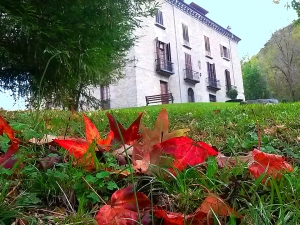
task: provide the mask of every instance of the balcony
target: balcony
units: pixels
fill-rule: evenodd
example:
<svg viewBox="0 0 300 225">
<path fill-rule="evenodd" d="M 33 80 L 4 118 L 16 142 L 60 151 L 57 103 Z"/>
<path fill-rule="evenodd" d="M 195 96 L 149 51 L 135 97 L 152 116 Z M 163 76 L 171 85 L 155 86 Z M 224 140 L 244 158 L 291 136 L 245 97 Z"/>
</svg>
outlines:
<svg viewBox="0 0 300 225">
<path fill-rule="evenodd" d="M 200 73 L 192 70 L 190 69 L 185 69 L 183 70 L 184 72 L 184 80 L 187 82 L 195 84 L 200 82 Z"/>
<path fill-rule="evenodd" d="M 217 78 L 212 77 L 208 77 L 206 80 L 207 84 L 207 88 L 214 91 L 217 91 L 221 89 L 220 82 L 220 80 L 215 79 Z"/>
<path fill-rule="evenodd" d="M 165 76 L 169 76 L 173 74 L 174 74 L 174 72 L 173 63 L 169 61 L 162 59 L 156 59 L 156 69 L 157 73 L 158 73 Z"/>
</svg>

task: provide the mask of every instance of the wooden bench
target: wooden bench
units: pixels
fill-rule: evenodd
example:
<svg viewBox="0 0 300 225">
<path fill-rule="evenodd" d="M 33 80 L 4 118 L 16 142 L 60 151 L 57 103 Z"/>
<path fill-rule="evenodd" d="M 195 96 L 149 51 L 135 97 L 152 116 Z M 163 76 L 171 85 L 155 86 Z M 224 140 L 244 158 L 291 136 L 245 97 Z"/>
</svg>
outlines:
<svg viewBox="0 0 300 225">
<path fill-rule="evenodd" d="M 146 100 L 146 102 L 147 106 L 152 103 L 160 103 L 167 104 L 171 101 L 173 104 L 174 100 L 172 93 L 168 93 L 166 94 L 155 95 L 149 96 L 145 96 Z"/>
</svg>

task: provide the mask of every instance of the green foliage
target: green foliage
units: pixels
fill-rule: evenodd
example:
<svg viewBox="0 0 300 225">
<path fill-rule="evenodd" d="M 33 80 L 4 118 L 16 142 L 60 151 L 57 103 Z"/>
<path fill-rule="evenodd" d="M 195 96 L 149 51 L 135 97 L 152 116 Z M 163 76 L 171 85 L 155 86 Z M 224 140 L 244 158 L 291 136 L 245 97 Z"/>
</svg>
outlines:
<svg viewBox="0 0 300 225">
<path fill-rule="evenodd" d="M 238 91 L 237 90 L 232 88 L 233 89 L 230 89 L 227 93 L 228 97 L 233 100 L 237 98 L 238 94 Z"/>
<path fill-rule="evenodd" d="M 268 85 L 266 79 L 262 74 L 259 68 L 259 66 L 256 59 L 253 57 L 252 59 L 242 64 L 242 70 L 244 86 L 244 91 L 246 100 L 251 100 L 264 98 L 268 98 L 270 97 L 270 93 L 268 87 Z"/>
<path fill-rule="evenodd" d="M 290 25 L 279 30 L 275 32 L 270 39 L 260 51 L 255 58 L 256 61 L 259 66 L 261 72 L 268 82 L 269 88 L 271 92 L 272 96 L 280 100 L 282 99 L 286 99 L 289 101 L 300 101 L 300 79 L 298 71 L 300 66 L 299 62 L 300 62 L 299 52 L 300 50 L 299 46 L 300 34 L 300 26 L 295 26 L 295 24 L 290 24 Z"/>
<path fill-rule="evenodd" d="M 155 0 L 133 0 L 99 1 L 95 0 L 87 1 L 76 0 L 71 3 L 67 0 L 39 1 L 3 0 L 0 4 L 0 35 L 1 39 L 0 46 L 0 88 L 7 90 L 12 90 L 15 95 L 29 97 L 32 105 L 39 104 L 43 98 L 45 106 L 61 106 L 68 107 L 72 106 L 76 109 L 82 104 L 100 107 L 98 102 L 89 93 L 89 88 L 93 86 L 106 85 L 122 77 L 121 70 L 126 61 L 124 57 L 137 38 L 131 34 L 140 24 L 142 17 L 152 15 L 156 6 Z"/>
</svg>

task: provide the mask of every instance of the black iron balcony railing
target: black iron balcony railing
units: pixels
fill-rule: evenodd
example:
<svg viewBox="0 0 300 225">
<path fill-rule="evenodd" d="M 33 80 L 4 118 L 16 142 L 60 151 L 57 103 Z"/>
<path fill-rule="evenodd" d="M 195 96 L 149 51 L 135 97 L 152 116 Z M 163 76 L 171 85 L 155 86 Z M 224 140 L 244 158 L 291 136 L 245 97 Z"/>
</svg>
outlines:
<svg viewBox="0 0 300 225">
<path fill-rule="evenodd" d="M 193 83 L 195 84 L 200 82 L 200 73 L 187 68 L 183 70 L 184 72 L 184 80 L 188 82 Z"/>
<path fill-rule="evenodd" d="M 220 82 L 220 81 L 213 77 L 208 77 L 206 80 L 207 84 L 207 88 L 212 90 L 217 91 L 221 89 Z"/>
<path fill-rule="evenodd" d="M 156 58 L 156 70 L 159 74 L 164 75 L 170 76 L 170 75 L 174 74 L 174 70 L 173 63 L 169 61 L 162 59 L 158 58 L 157 60 Z"/>
</svg>

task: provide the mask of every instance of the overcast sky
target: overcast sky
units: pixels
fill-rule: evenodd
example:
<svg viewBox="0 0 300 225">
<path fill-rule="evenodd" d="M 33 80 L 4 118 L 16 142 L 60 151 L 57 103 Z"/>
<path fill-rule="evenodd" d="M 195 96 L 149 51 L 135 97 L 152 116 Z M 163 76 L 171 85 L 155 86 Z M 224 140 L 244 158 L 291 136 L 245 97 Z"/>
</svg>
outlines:
<svg viewBox="0 0 300 225">
<path fill-rule="evenodd" d="M 295 10 L 291 9 L 286 9 L 285 5 L 289 0 L 281 0 L 280 4 L 274 4 L 272 0 L 185 0 L 186 3 L 194 2 L 208 11 L 207 17 L 225 28 L 229 25 L 232 27 L 231 32 L 242 39 L 239 43 L 239 57 L 241 58 L 247 56 L 251 57 L 259 52 L 259 51 L 270 38 L 273 32 L 290 24 L 297 16 Z M 11 110 L 23 109 L 25 106 L 23 99 L 15 103 L 8 93 L 0 93 L 0 107 Z"/>
<path fill-rule="evenodd" d="M 274 4 L 272 0 L 185 0 L 187 4 L 193 2 L 210 12 L 206 16 L 226 29 L 229 24 L 232 27 L 231 32 L 242 39 L 239 43 L 239 57 L 249 56 L 250 57 L 258 53 L 259 51 L 270 38 L 273 32 L 288 25 L 294 21 L 297 17 L 296 11 L 291 8 L 287 9 L 285 6 L 288 0 L 281 0 L 279 4 Z"/>
</svg>

